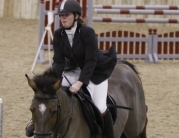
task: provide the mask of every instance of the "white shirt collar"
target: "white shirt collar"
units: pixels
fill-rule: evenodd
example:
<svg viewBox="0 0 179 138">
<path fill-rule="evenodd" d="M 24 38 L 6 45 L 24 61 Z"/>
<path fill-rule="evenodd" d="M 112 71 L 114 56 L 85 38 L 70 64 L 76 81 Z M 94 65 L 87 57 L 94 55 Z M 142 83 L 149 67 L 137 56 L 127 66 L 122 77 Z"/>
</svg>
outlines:
<svg viewBox="0 0 179 138">
<path fill-rule="evenodd" d="M 77 23 L 75 23 L 73 27 L 69 30 L 65 30 L 67 34 L 73 34 L 74 35 L 77 27 Z"/>
</svg>

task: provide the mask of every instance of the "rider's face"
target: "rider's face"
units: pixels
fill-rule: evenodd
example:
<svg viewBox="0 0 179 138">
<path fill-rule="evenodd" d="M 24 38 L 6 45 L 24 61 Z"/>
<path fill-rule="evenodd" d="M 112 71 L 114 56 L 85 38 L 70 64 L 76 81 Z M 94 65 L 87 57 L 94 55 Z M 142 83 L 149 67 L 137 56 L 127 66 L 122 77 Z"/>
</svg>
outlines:
<svg viewBox="0 0 179 138">
<path fill-rule="evenodd" d="M 74 14 L 73 13 L 70 13 L 62 15 L 60 17 L 61 22 L 63 26 L 63 27 L 67 28 L 71 26 L 72 26 L 74 19 Z"/>
</svg>

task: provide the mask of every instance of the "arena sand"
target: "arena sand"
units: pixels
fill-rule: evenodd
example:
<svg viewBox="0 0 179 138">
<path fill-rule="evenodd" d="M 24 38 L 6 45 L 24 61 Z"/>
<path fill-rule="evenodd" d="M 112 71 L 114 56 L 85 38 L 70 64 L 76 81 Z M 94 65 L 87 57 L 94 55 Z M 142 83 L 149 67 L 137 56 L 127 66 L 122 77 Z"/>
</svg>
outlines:
<svg viewBox="0 0 179 138">
<path fill-rule="evenodd" d="M 25 76 L 26 73 L 31 77 L 34 75 L 30 72 L 35 55 L 37 51 L 38 33 L 38 20 L 20 20 L 0 18 L 0 77 L 0 96 L 3 100 L 4 106 L 3 115 L 4 113 L 3 124 L 3 138 L 25 138 L 25 128 L 31 118 L 31 114 L 29 108 L 33 94 L 32 90 L 28 85 Z M 130 62 L 132 62 L 136 67 L 140 73 L 140 74 L 145 92 L 146 99 L 146 103 L 148 106 L 148 117 L 149 119 L 147 128 L 147 132 L 148 138 L 179 138 L 179 87 L 178 83 L 179 77 L 179 66 L 178 61 L 165 61 L 161 60 L 159 64 L 149 64 L 144 61 L 138 60 L 134 60 Z M 100 23 L 94 24 L 94 28 L 97 33 L 104 31 L 115 30 L 129 30 L 141 33 L 148 34 L 147 29 L 152 27 L 145 24 L 109 24 Z M 46 61 L 44 64 L 37 63 L 34 70 L 36 73 L 40 73 L 44 71 L 48 66 L 48 57 L 46 53 L 44 57 Z M 165 27 L 161 25 L 157 26 L 160 33 L 176 30 L 176 27 Z"/>
</svg>

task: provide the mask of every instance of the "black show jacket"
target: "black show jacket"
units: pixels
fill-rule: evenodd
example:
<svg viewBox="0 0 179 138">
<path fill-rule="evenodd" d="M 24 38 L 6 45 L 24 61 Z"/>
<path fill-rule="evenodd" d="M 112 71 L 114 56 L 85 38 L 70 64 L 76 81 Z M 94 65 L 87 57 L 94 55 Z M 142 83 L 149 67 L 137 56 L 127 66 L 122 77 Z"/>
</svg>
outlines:
<svg viewBox="0 0 179 138">
<path fill-rule="evenodd" d="M 72 47 L 69 42 L 68 37 L 63 27 L 56 30 L 54 34 L 53 45 L 54 52 L 53 61 L 54 59 L 53 70 L 54 68 L 56 74 L 61 78 L 65 65 L 65 59 L 68 59 L 72 61 L 72 62 L 76 62 L 77 64 L 81 69 L 81 73 L 79 79 L 79 81 L 83 82 L 84 84 L 88 85 L 90 80 L 95 84 L 99 84 L 108 78 L 111 74 L 117 61 L 116 53 L 115 48 L 114 46 L 111 47 L 109 51 L 105 53 L 99 50 L 98 48 L 98 44 L 96 35 L 94 30 L 91 28 L 87 26 L 78 23 L 74 37 Z"/>
</svg>

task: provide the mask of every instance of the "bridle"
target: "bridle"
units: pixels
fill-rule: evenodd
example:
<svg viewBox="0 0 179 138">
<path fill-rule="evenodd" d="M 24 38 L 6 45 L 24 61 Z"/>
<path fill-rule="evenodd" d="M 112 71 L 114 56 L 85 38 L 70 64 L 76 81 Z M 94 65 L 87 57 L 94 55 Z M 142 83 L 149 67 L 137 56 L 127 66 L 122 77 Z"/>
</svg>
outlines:
<svg viewBox="0 0 179 138">
<path fill-rule="evenodd" d="M 52 131 L 47 132 L 43 132 L 35 131 L 34 129 L 34 135 L 39 136 L 49 136 L 50 134 L 50 138 L 59 138 L 60 136 L 60 134 L 58 132 L 59 130 L 57 126 L 59 123 L 58 119 L 59 121 L 61 106 L 60 101 L 58 96 L 57 94 L 53 96 L 40 96 L 34 95 L 34 98 L 37 99 L 49 100 L 53 99 L 57 99 L 57 118 L 54 126 L 52 130 Z M 73 111 L 73 100 L 74 102 L 73 98 L 74 96 L 72 95 L 71 101 L 70 103 L 70 107 L 72 107 L 67 109 L 69 109 L 68 112 L 68 113 L 64 120 L 60 123 L 62 125 L 59 127 L 63 127 L 62 126 L 66 120 L 67 120 L 69 115 L 70 115 L 70 118 L 68 122 L 68 126 L 65 132 L 65 133 L 62 138 L 64 138 L 67 132 L 72 119 L 71 115 Z"/>
<path fill-rule="evenodd" d="M 57 118 L 54 126 L 52 131 L 48 132 L 43 132 L 35 131 L 34 129 L 34 135 L 39 136 L 49 136 L 50 134 L 51 138 L 52 138 L 53 132 L 55 128 L 57 125 L 60 112 L 61 105 L 59 101 L 59 99 L 57 95 L 57 94 L 53 96 L 47 96 L 43 97 L 45 96 L 40 96 L 34 95 L 34 98 L 37 99 L 49 100 L 53 99 L 57 99 Z"/>
</svg>

